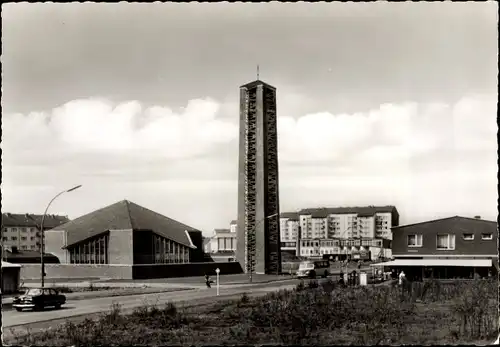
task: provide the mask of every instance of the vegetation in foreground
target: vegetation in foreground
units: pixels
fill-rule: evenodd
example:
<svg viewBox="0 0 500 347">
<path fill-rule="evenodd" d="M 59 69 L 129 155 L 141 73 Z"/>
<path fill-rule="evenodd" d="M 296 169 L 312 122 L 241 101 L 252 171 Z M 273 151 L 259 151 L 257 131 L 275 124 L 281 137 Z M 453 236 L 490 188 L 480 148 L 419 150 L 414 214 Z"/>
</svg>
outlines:
<svg viewBox="0 0 500 347">
<path fill-rule="evenodd" d="M 323 344 L 327 345 L 358 344 L 364 345 L 385 344 L 427 344 L 492 342 L 498 334 L 497 286 L 495 281 L 478 280 L 471 282 L 456 282 L 445 285 L 435 282 L 417 290 L 403 290 L 389 286 L 341 288 L 330 282 L 319 285 L 313 281 L 306 285 L 300 284 L 295 290 L 272 293 L 262 297 L 249 297 L 244 295 L 238 300 L 215 303 L 209 306 L 178 309 L 172 302 L 161 308 L 154 306 L 145 306 L 128 315 L 121 314 L 119 306 L 115 306 L 98 320 L 86 320 L 77 324 L 69 322 L 55 329 L 43 332 L 15 337 L 13 343 L 23 345 L 156 345 L 177 344 Z"/>
</svg>

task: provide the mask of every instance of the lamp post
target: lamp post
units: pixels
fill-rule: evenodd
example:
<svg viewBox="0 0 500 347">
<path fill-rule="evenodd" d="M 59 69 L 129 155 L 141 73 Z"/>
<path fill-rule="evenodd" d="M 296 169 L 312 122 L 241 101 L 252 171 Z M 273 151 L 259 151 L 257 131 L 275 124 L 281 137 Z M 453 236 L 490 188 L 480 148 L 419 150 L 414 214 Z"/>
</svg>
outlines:
<svg viewBox="0 0 500 347">
<path fill-rule="evenodd" d="M 276 213 L 265 217 L 257 222 L 254 226 L 252 230 L 252 232 L 254 232 L 259 224 L 263 222 L 270 218 L 274 217 L 278 215 L 278 213 Z M 253 253 L 251 250 L 250 255 L 250 266 L 249 281 L 251 284 L 253 277 L 252 279 L 253 267 Z M 250 235 L 247 235 L 247 239 L 249 236 Z M 280 250 L 278 251 L 281 251 L 281 247 Z M 280 245 L 279 246 L 280 248 Z"/>
<path fill-rule="evenodd" d="M 81 187 L 83 185 L 79 185 L 67 190 L 65 190 L 59 193 L 53 198 L 50 201 L 46 208 L 42 217 L 41 224 L 40 223 L 41 241 L 40 251 L 41 263 L 41 286 L 43 289 L 44 285 L 44 279 L 45 275 L 44 268 L 44 229 L 43 231 L 44 224 L 44 220 L 48 210 L 53 201 L 62 194 L 71 192 Z"/>
</svg>

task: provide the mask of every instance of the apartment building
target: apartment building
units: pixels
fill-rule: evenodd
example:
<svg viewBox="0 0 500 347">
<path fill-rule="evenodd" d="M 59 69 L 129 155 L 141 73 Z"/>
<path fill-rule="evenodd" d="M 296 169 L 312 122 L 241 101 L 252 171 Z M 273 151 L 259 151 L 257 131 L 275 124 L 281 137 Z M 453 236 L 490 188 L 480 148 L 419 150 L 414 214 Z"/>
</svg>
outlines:
<svg viewBox="0 0 500 347">
<path fill-rule="evenodd" d="M 23 251 L 39 251 L 41 236 L 40 231 L 42 215 L 24 214 L 2 213 L 2 248 L 6 248 L 15 249 Z M 49 230 L 54 228 L 69 221 L 68 216 L 52 215 L 45 215 L 43 230 Z"/>
<path fill-rule="evenodd" d="M 280 213 L 280 231 L 281 249 L 282 253 L 284 251 L 296 255 L 297 247 L 297 242 L 300 226 L 298 213 L 292 213 Z"/>
<path fill-rule="evenodd" d="M 330 256 L 342 259 L 348 258 L 353 259 L 374 259 L 391 257 L 391 242 L 392 238 L 391 227 L 399 225 L 399 215 L 395 206 L 369 206 L 365 207 L 349 207 L 304 209 L 296 213 L 281 213 L 280 220 L 282 250 L 286 250 L 296 241 L 296 255 L 310 257 L 326 257 Z M 292 230 L 296 230 L 295 235 Z"/>
<path fill-rule="evenodd" d="M 477 275 L 481 277 L 487 277 L 489 273 L 498 273 L 498 252 L 497 245 L 498 235 L 497 222 L 484 220 L 479 217 L 473 218 L 455 216 L 452 217 L 395 227 L 392 228 L 393 236 L 393 254 L 394 260 L 380 265 L 388 266 L 399 271 L 403 270 L 408 278 L 412 279 L 439 278 L 471 278 Z"/>
</svg>

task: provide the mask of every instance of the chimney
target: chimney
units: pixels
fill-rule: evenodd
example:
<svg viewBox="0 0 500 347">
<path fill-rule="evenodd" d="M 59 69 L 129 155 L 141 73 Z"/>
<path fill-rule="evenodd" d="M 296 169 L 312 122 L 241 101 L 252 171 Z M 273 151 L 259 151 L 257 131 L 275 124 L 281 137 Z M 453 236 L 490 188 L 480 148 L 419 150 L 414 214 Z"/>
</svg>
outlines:
<svg viewBox="0 0 500 347">
<path fill-rule="evenodd" d="M 481 216 L 479 215 L 474 216 L 475 219 L 481 219 Z"/>
</svg>

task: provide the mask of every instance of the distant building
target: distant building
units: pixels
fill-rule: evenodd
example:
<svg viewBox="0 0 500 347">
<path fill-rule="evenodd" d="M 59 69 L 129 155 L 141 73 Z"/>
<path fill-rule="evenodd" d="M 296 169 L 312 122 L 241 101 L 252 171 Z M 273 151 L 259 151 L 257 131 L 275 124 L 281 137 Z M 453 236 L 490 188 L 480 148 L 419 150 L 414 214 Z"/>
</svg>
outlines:
<svg viewBox="0 0 500 347">
<path fill-rule="evenodd" d="M 317 257 L 345 259 L 368 259 L 391 258 L 391 242 L 392 236 L 391 227 L 399 225 L 399 215 L 395 206 L 367 206 L 361 207 L 311 208 L 291 213 L 282 213 L 280 217 L 281 251 L 290 251 L 295 247 L 297 256 L 308 257 Z"/>
<path fill-rule="evenodd" d="M 204 253 L 208 254 L 211 253 L 211 237 L 203 237 L 203 247 Z"/>
<path fill-rule="evenodd" d="M 232 220 L 230 224 L 230 232 L 233 233 L 237 233 L 237 222 L 236 220 Z"/>
<path fill-rule="evenodd" d="M 455 216 L 452 217 L 395 227 L 392 228 L 393 236 L 393 245 L 392 252 L 394 260 L 383 264 L 399 271 L 403 270 L 407 277 L 416 279 L 429 278 L 449 278 L 462 277 L 471 278 L 476 274 L 482 277 L 487 277 L 489 272 L 496 274 L 498 270 L 498 250 L 497 245 L 498 235 L 497 222 L 473 218 Z"/>
<path fill-rule="evenodd" d="M 213 235 L 205 240 L 204 247 L 204 251 L 210 256 L 213 261 L 219 262 L 236 261 L 237 232 L 230 230 L 233 229 L 234 221 L 230 223 L 231 229 L 214 229 Z"/>
<path fill-rule="evenodd" d="M 134 265 L 188 263 L 192 257 L 192 252 L 197 248 L 193 243 L 189 232 L 198 231 L 193 228 L 129 201 L 124 200 L 114 204 L 95 211 L 58 226 L 46 233 L 46 250 L 58 257 L 61 263 L 72 264 L 109 264 Z"/>
<path fill-rule="evenodd" d="M 290 212 L 285 212 L 280 214 L 280 229 L 281 247 L 281 251 L 296 255 L 297 251 L 297 246 L 298 236 L 300 228 L 299 217 L 298 213 Z"/>
<path fill-rule="evenodd" d="M 14 247 L 22 251 L 28 251 L 26 250 L 36 251 L 40 251 L 40 242 L 41 236 L 40 231 L 42 215 L 28 214 L 24 214 L 2 213 L 2 247 Z M 44 221 L 44 230 L 48 230 L 60 225 L 69 221 L 68 216 L 52 215 L 46 215 Z"/>
<path fill-rule="evenodd" d="M 210 253 L 215 253 L 223 251 L 224 252 L 230 251 L 231 252 L 236 252 L 236 245 L 237 241 L 236 238 L 236 234 L 231 232 L 230 229 L 215 229 L 212 237 L 210 243 Z"/>
</svg>

